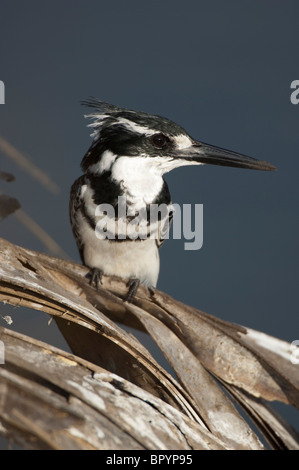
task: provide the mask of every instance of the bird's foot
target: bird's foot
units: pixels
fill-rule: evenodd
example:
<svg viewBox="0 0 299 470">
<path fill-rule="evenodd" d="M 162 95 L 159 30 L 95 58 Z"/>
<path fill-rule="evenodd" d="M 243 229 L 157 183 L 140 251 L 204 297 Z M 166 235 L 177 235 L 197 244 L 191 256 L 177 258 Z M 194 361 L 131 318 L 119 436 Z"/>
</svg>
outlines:
<svg viewBox="0 0 299 470">
<path fill-rule="evenodd" d="M 131 303 L 136 294 L 138 287 L 140 284 L 140 280 L 136 278 L 132 278 L 127 282 L 128 292 L 124 300 L 127 302 Z"/>
<path fill-rule="evenodd" d="M 131 303 L 137 292 L 137 290 L 140 284 L 140 280 L 137 278 L 132 278 L 127 282 L 128 292 L 125 298 L 125 302 L 127 302 Z M 154 296 L 155 295 L 155 291 L 154 287 L 150 286 L 147 286 L 149 292 L 151 296 Z"/>
<path fill-rule="evenodd" d="M 148 286 L 148 290 L 151 297 L 153 297 L 155 294 L 155 288 L 151 286 Z"/>
<path fill-rule="evenodd" d="M 87 276 L 89 279 L 89 285 L 93 285 L 98 289 L 100 283 L 101 285 L 102 281 L 103 272 L 97 268 L 93 268 L 88 272 Z"/>
</svg>

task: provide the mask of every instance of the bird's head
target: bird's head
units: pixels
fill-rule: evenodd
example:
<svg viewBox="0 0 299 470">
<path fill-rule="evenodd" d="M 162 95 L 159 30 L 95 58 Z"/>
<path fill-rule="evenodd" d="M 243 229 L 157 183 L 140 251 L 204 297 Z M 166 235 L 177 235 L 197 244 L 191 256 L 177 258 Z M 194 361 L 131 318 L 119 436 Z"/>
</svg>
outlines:
<svg viewBox="0 0 299 470">
<path fill-rule="evenodd" d="M 83 105 L 93 108 L 93 112 L 85 117 L 91 118 L 92 122 L 89 126 L 93 128 L 93 142 L 90 148 L 82 160 L 81 167 L 84 172 L 100 173 L 108 169 L 118 157 L 128 157 L 146 159 L 150 166 L 158 170 L 162 174 L 181 166 L 200 164 L 210 164 L 268 171 L 275 170 L 274 166 L 266 162 L 234 152 L 217 147 L 195 140 L 179 125 L 163 117 L 117 107 L 95 99 L 82 102 Z"/>
</svg>

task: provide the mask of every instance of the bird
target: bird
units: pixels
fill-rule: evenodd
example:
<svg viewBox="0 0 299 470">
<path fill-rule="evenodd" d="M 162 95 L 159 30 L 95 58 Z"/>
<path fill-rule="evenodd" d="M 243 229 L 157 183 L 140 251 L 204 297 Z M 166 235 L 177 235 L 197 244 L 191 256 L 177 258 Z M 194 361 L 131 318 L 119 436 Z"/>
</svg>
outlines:
<svg viewBox="0 0 299 470">
<path fill-rule="evenodd" d="M 119 277 L 126 281 L 128 290 L 124 300 L 132 303 L 140 284 L 145 285 L 153 295 L 158 279 L 160 267 L 159 250 L 163 243 L 173 215 L 173 207 L 169 189 L 163 175 L 182 166 L 208 164 L 268 171 L 277 169 L 267 162 L 195 140 L 178 124 L 162 116 L 119 107 L 93 98 L 80 103 L 93 111 L 84 116 L 90 119 L 89 125 L 92 129 L 92 142 L 81 162 L 82 175 L 71 186 L 69 210 L 71 226 L 82 262 L 88 269 L 89 283 L 98 288 L 103 275 Z M 150 217 L 150 208 L 156 205 L 166 208 L 153 222 Z"/>
</svg>

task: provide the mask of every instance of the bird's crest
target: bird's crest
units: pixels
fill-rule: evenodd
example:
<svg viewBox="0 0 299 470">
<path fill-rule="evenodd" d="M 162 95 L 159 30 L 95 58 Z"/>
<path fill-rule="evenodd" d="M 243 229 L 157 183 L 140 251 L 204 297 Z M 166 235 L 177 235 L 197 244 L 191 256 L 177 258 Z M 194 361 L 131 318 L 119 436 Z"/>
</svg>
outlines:
<svg viewBox="0 0 299 470">
<path fill-rule="evenodd" d="M 186 132 L 177 124 L 164 117 L 156 115 L 152 115 L 144 112 L 123 108 L 104 102 L 92 97 L 89 99 L 81 102 L 82 105 L 92 109 L 95 111 L 85 115 L 85 117 L 93 120 L 88 126 L 94 129 L 92 136 L 97 140 L 103 127 L 118 125 L 125 128 L 126 130 L 147 135 L 151 135 L 157 132 L 164 132 L 167 134 L 178 135 Z"/>
</svg>

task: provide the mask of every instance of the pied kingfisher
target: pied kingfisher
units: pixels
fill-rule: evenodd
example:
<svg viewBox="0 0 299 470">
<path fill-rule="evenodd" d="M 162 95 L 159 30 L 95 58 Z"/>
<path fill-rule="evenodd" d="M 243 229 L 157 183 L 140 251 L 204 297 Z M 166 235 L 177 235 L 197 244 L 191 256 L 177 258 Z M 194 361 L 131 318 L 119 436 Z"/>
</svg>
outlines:
<svg viewBox="0 0 299 470">
<path fill-rule="evenodd" d="M 82 175 L 72 185 L 70 199 L 70 216 L 72 228 L 83 264 L 89 268 L 90 283 L 98 286 L 103 274 L 117 276 L 128 281 L 129 290 L 126 300 L 131 301 L 137 290 L 139 283 L 145 284 L 152 293 L 157 283 L 159 272 L 159 249 L 164 239 L 163 228 L 172 216 L 171 196 L 163 175 L 179 166 L 211 164 L 259 170 L 275 170 L 273 166 L 268 163 L 194 140 L 181 126 L 163 117 L 121 108 L 94 99 L 81 103 L 93 109 L 92 113 L 86 116 L 92 119 L 91 123 L 93 142 L 81 162 Z M 168 210 L 154 221 L 150 223 L 149 210 L 152 204 L 164 205 Z M 133 219 L 144 210 L 145 220 L 132 226 Z M 104 219 L 106 232 L 97 229 Z"/>
</svg>

